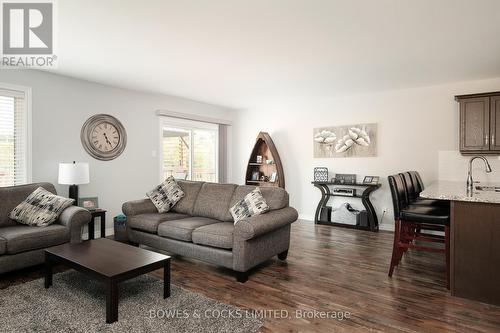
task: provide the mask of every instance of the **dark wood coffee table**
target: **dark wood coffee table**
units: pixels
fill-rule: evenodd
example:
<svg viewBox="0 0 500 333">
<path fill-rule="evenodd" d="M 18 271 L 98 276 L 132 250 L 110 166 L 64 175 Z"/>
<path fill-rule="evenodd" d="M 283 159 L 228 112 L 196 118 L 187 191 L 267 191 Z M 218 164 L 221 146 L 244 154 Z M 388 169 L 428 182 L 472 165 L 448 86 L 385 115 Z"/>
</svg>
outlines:
<svg viewBox="0 0 500 333">
<path fill-rule="evenodd" d="M 61 263 L 105 283 L 107 288 L 106 297 L 106 323 L 112 323 L 118 320 L 118 283 L 139 276 L 157 269 L 164 268 L 164 298 L 170 297 L 170 257 L 157 253 L 107 239 L 100 239 L 87 241 L 77 244 L 65 244 L 45 249 L 45 288 L 49 288 L 52 284 L 52 268 L 54 264 Z"/>
</svg>

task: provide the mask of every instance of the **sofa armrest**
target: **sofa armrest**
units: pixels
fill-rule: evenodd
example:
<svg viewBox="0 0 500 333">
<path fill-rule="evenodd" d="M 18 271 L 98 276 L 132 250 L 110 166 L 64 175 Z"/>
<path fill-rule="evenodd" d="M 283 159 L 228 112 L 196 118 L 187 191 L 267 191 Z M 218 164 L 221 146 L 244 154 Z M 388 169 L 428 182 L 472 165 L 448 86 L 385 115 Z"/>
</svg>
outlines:
<svg viewBox="0 0 500 333">
<path fill-rule="evenodd" d="M 63 211 L 59 217 L 58 223 L 65 226 L 70 229 L 70 243 L 78 243 L 82 241 L 82 230 L 84 225 L 88 224 L 91 220 L 91 213 L 87 210 L 83 208 L 75 206 L 70 206 Z"/>
<path fill-rule="evenodd" d="M 122 209 L 123 213 L 127 216 L 131 216 L 148 213 L 158 213 L 158 211 L 150 199 L 140 199 L 142 200 L 138 200 L 126 202 L 122 205 Z"/>
<path fill-rule="evenodd" d="M 295 222 L 298 218 L 298 213 L 294 208 L 290 207 L 272 211 L 267 213 L 243 219 L 237 222 L 234 231 L 236 236 L 245 240 L 252 239 Z"/>
</svg>

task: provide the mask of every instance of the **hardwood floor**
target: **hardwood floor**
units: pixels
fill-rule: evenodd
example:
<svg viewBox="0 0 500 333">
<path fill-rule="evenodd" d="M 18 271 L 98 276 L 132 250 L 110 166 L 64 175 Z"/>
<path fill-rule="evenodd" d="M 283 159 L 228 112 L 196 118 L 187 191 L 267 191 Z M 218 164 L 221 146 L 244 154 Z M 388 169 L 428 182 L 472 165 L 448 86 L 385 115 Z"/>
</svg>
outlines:
<svg viewBox="0 0 500 333">
<path fill-rule="evenodd" d="M 445 288 L 444 257 L 438 254 L 408 251 L 391 280 L 387 275 L 392 247 L 393 234 L 382 232 L 377 233 L 324 226 L 315 226 L 311 222 L 299 221 L 293 225 L 291 246 L 286 263 L 274 258 L 254 270 L 248 282 L 244 284 L 237 283 L 232 271 L 193 260 L 175 257 L 172 263 L 172 282 L 177 285 L 229 304 L 245 309 L 268 310 L 287 310 L 291 318 L 267 318 L 260 332 L 351 332 L 355 331 L 412 332 L 500 332 L 500 308 L 477 302 L 451 297 Z M 295 310 L 345 311 L 350 313 L 350 318 L 341 321 L 333 319 L 306 319 L 295 318 Z M 23 282 L 27 279 L 37 277 L 35 273 L 26 279 L 26 272 L 0 275 L 0 288 Z M 151 273 L 159 278 L 163 277 L 162 270 Z"/>
</svg>

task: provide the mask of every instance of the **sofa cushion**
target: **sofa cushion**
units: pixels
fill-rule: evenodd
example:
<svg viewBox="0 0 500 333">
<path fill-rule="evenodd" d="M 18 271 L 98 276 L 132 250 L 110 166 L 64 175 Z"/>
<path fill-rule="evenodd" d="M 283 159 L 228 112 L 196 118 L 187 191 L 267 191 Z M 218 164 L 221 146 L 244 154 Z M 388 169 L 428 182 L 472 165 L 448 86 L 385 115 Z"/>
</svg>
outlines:
<svg viewBox="0 0 500 333">
<path fill-rule="evenodd" d="M 159 236 L 171 238 L 179 240 L 191 242 L 192 240 L 192 232 L 199 227 L 208 225 L 216 223 L 221 223 L 217 220 L 201 217 L 190 217 L 180 220 L 169 221 L 161 223 L 158 227 L 158 234 Z"/>
<path fill-rule="evenodd" d="M 0 227 L 7 226 L 13 226 L 18 225 L 14 220 L 10 219 L 9 215 L 14 208 L 20 203 L 28 197 L 33 191 L 39 187 L 42 187 L 52 193 L 56 195 L 56 191 L 53 185 L 48 183 L 36 183 L 32 184 L 22 185 L 7 187 L 0 187 Z"/>
<path fill-rule="evenodd" d="M 289 205 L 289 197 L 287 192 L 283 188 L 275 187 L 260 187 L 261 193 L 269 207 L 270 211 L 284 208 Z M 244 198 L 245 196 L 256 188 L 255 186 L 245 185 L 241 185 L 236 188 L 232 197 L 230 207 L 232 207 L 238 202 Z"/>
<path fill-rule="evenodd" d="M 44 248 L 57 245 L 68 242 L 70 239 L 70 229 L 64 226 L 57 224 L 53 224 L 45 227 L 35 227 L 22 225 L 0 228 L 0 238 L 5 239 L 7 243 L 6 246 L 6 253 L 10 254 L 14 254 L 26 251 Z"/>
<path fill-rule="evenodd" d="M 5 239 L 1 238 L 0 239 L 0 255 L 4 254 L 6 251 L 6 247 L 7 241 Z"/>
<path fill-rule="evenodd" d="M 168 212 L 170 213 L 149 213 L 141 214 L 129 217 L 126 223 L 130 228 L 156 234 L 158 229 L 159 224 L 166 221 L 182 219 L 188 217 L 187 215 Z"/>
<path fill-rule="evenodd" d="M 220 221 L 229 222 L 234 220 L 229 212 L 230 202 L 237 185 L 233 184 L 204 183 L 201 188 L 196 201 L 193 213 L 194 216 L 206 217 L 219 220 Z"/>
<path fill-rule="evenodd" d="M 233 249 L 233 238 L 234 224 L 230 222 L 220 222 L 218 223 L 212 224 L 195 229 L 192 234 L 192 241 L 197 244 L 210 246 L 220 248 L 229 249 Z"/>
<path fill-rule="evenodd" d="M 180 186 L 184 193 L 184 197 L 172 208 L 172 211 L 184 214 L 193 215 L 194 206 L 199 193 L 202 186 L 204 182 L 188 181 L 182 180 L 178 180 L 177 182 L 179 186 Z"/>
<path fill-rule="evenodd" d="M 159 213 L 165 213 L 169 211 L 185 194 L 175 180 L 174 177 L 170 176 L 162 183 L 146 194 L 147 197 L 150 198 L 153 203 L 156 207 Z"/>
<path fill-rule="evenodd" d="M 269 207 L 264 198 L 261 192 L 259 187 L 257 187 L 243 198 L 242 200 L 238 201 L 235 205 L 230 208 L 230 212 L 233 218 L 235 223 L 239 221 L 244 218 L 259 215 L 268 211 Z"/>
<path fill-rule="evenodd" d="M 12 210 L 10 214 L 10 218 L 20 223 L 28 225 L 41 227 L 49 225 L 56 221 L 59 216 L 65 209 L 73 204 L 74 200 L 58 196 L 46 190 L 42 187 L 39 187 L 28 196 L 28 197 Z"/>
</svg>

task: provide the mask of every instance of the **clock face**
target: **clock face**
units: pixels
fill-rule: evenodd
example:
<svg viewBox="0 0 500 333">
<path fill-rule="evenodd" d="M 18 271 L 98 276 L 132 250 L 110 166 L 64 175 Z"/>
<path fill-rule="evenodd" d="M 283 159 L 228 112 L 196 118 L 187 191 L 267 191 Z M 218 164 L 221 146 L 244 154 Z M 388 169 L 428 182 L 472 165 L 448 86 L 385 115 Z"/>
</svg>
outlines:
<svg viewBox="0 0 500 333">
<path fill-rule="evenodd" d="M 120 138 L 120 134 L 115 126 L 108 122 L 103 122 L 96 125 L 93 129 L 91 133 L 91 142 L 94 148 L 102 152 L 108 152 L 114 150 L 118 146 Z"/>
<path fill-rule="evenodd" d="M 126 144 L 126 133 L 125 129 L 119 120 L 110 115 L 104 114 L 100 114 L 90 117 L 84 124 L 81 131 L 81 139 L 84 149 L 93 157 L 100 160 L 111 160 L 116 158 L 124 151 Z"/>
</svg>

